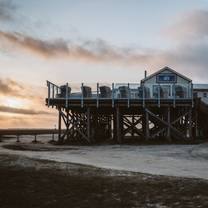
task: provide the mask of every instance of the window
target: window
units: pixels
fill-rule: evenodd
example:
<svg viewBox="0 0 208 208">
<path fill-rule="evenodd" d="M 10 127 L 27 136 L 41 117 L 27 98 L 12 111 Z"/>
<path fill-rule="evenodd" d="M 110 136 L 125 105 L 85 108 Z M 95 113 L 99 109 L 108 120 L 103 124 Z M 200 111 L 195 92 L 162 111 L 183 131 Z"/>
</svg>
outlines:
<svg viewBox="0 0 208 208">
<path fill-rule="evenodd" d="M 207 92 L 203 93 L 203 97 L 207 97 L 207 93 L 205 93 Z"/>
<path fill-rule="evenodd" d="M 158 74 L 156 78 L 157 83 L 176 83 L 177 82 L 177 78 L 175 74 L 167 73 L 160 73 L 162 74 Z"/>
<path fill-rule="evenodd" d="M 171 86 L 169 85 L 159 85 L 161 86 L 157 85 L 153 85 L 153 97 L 156 98 L 160 98 L 158 97 L 163 98 L 169 98 L 171 95 L 171 90 L 170 92 Z"/>
<path fill-rule="evenodd" d="M 160 86 L 158 85 L 153 85 L 153 96 L 154 98 L 158 98 L 159 96 L 159 88 L 161 92 Z"/>
<path fill-rule="evenodd" d="M 171 93 L 170 94 L 170 89 L 171 89 L 170 85 L 162 85 L 161 88 L 162 93 L 161 94 L 161 98 L 169 98 Z"/>
</svg>

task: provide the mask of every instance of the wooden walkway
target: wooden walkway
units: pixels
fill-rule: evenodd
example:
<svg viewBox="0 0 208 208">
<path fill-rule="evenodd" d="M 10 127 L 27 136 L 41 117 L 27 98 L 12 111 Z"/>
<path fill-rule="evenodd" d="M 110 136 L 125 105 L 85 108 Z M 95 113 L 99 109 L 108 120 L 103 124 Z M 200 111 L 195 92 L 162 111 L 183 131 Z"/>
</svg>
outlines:
<svg viewBox="0 0 208 208">
<path fill-rule="evenodd" d="M 6 136 L 16 136 L 17 140 L 17 142 L 19 142 L 20 136 L 26 135 L 30 135 L 34 136 L 34 142 L 38 141 L 37 140 L 37 136 L 40 135 L 52 135 L 52 139 L 54 139 L 54 135 L 61 133 L 56 129 L 0 129 L 0 138 Z"/>
</svg>

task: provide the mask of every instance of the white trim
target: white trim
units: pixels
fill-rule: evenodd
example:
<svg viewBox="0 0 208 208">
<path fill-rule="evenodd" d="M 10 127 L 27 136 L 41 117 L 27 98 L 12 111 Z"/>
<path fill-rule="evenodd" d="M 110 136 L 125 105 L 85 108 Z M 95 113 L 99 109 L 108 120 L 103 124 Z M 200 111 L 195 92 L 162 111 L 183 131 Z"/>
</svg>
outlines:
<svg viewBox="0 0 208 208">
<path fill-rule="evenodd" d="M 181 74 L 170 68 L 166 66 L 167 67 L 165 67 L 154 73 L 141 80 L 141 82 L 144 82 L 155 76 L 160 73 L 166 70 L 170 71 L 170 72 L 174 73 L 178 76 L 179 76 L 184 79 L 190 82 L 192 82 L 192 80 Z"/>
</svg>

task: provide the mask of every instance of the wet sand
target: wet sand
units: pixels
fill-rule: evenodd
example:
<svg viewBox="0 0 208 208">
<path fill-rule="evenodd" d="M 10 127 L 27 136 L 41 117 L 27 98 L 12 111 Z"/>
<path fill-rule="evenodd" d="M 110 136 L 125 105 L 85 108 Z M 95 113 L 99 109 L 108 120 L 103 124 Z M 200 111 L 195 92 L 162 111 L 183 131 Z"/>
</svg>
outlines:
<svg viewBox="0 0 208 208">
<path fill-rule="evenodd" d="M 99 168 L 91 166 L 42 160 L 33 159 L 22 156 L 0 154 L 0 203 L 2 208 L 11 207 L 48 207 L 52 208 L 63 207 L 120 207 L 152 207 L 157 208 L 176 207 L 208 207 L 208 180 L 196 179 L 162 176 L 158 176 L 147 174 L 143 174 L 126 171 L 121 171 Z"/>
<path fill-rule="evenodd" d="M 12 139 L 4 141 L 0 143 L 0 152 L 7 154 L 13 154 L 25 156 L 34 159 L 48 160 L 56 162 L 67 163 L 74 163 L 95 166 L 101 168 L 120 170 L 144 173 L 156 175 L 162 175 L 183 177 L 208 179 L 208 143 L 196 145 L 173 145 L 175 144 L 167 145 L 95 145 L 89 146 L 67 145 L 55 145 L 47 143 L 47 138 L 43 139 L 42 137 L 38 138 L 38 143 L 33 143 L 31 139 L 24 137 L 26 138 L 21 138 L 21 142 L 17 143 Z"/>
</svg>

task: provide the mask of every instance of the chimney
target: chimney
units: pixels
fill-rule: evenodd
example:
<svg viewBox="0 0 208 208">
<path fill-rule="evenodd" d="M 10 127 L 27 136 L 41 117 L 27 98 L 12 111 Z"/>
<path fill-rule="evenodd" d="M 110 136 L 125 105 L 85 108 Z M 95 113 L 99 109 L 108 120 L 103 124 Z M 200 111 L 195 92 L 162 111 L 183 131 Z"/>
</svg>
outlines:
<svg viewBox="0 0 208 208">
<path fill-rule="evenodd" d="M 148 77 L 147 76 L 147 71 L 145 70 L 144 74 L 144 78 Z"/>
</svg>

